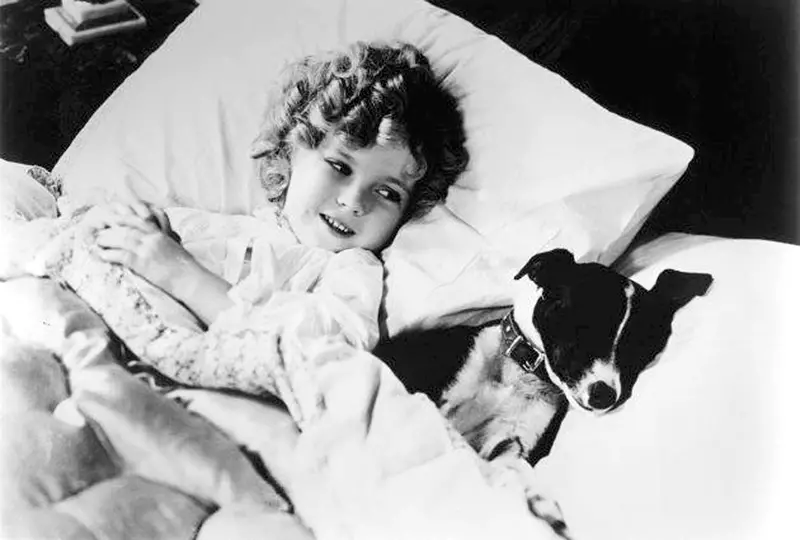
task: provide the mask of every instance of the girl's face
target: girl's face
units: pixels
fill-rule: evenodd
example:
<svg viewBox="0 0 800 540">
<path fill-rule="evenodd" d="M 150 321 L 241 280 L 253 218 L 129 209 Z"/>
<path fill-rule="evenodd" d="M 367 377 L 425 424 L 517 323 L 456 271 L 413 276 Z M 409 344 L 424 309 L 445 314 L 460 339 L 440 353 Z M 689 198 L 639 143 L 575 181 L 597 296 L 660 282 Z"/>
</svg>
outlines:
<svg viewBox="0 0 800 540">
<path fill-rule="evenodd" d="M 309 149 L 297 144 L 291 158 L 291 175 L 284 202 L 283 213 L 301 243 L 337 252 L 350 248 L 361 248 L 377 252 L 389 243 L 400 225 L 415 185 L 421 175 L 413 173 L 418 167 L 406 145 L 376 146 L 354 150 L 333 137 L 327 137 L 317 149 Z"/>
</svg>

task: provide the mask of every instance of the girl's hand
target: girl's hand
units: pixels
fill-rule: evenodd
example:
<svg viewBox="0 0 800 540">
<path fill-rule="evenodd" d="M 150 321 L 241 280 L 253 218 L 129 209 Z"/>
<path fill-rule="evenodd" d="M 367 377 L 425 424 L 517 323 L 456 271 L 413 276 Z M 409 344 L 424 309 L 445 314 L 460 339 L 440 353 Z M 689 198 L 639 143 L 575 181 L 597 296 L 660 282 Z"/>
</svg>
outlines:
<svg viewBox="0 0 800 540">
<path fill-rule="evenodd" d="M 161 289 L 172 294 L 176 284 L 182 271 L 197 265 L 194 259 L 182 246 L 170 226 L 169 220 L 164 211 L 151 206 L 143 201 L 135 201 L 129 204 L 118 202 L 94 207 L 88 212 L 81 222 L 82 233 L 97 247 L 96 255 L 103 260 L 123 265 Z"/>
<path fill-rule="evenodd" d="M 142 201 L 137 200 L 130 203 L 116 202 L 105 205 L 99 205 L 91 208 L 81 221 L 82 233 L 92 240 L 98 231 L 114 226 L 120 226 L 125 225 L 133 227 L 137 227 L 141 220 L 152 223 L 167 235 L 171 236 L 179 241 L 179 239 L 172 229 L 166 213 L 162 210 Z"/>
<path fill-rule="evenodd" d="M 182 276 L 190 275 L 196 272 L 199 265 L 192 255 L 188 253 L 182 245 L 162 230 L 155 219 L 144 219 L 138 215 L 124 215 L 117 223 L 98 230 L 95 234 L 96 255 L 102 260 L 124 266 L 156 286 L 175 296 Z"/>
<path fill-rule="evenodd" d="M 83 232 L 96 248 L 95 253 L 100 259 L 125 266 L 154 285 L 181 302 L 206 324 L 211 324 L 220 312 L 228 308 L 232 303 L 227 294 L 231 285 L 201 265 L 181 244 L 180 239 L 171 229 L 166 213 L 138 200 L 131 204 L 116 203 L 95 207 L 86 214 L 81 223 Z"/>
</svg>

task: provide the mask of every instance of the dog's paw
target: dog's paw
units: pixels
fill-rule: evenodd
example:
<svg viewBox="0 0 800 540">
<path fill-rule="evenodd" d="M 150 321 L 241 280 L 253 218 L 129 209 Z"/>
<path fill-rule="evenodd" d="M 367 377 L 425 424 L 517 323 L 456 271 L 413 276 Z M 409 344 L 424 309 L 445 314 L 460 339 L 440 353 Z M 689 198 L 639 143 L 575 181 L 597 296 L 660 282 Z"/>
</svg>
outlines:
<svg viewBox="0 0 800 540">
<path fill-rule="evenodd" d="M 528 505 L 532 514 L 548 523 L 553 530 L 558 536 L 567 540 L 571 539 L 563 514 L 557 502 L 551 499 L 538 494 L 530 494 L 528 497 Z"/>
<path fill-rule="evenodd" d="M 526 494 L 528 483 L 525 467 L 527 464 L 519 458 L 509 454 L 505 454 L 486 462 L 488 470 L 487 479 L 492 486 L 515 491 Z"/>
<path fill-rule="evenodd" d="M 558 503 L 552 499 L 541 494 L 537 489 L 532 477 L 533 469 L 527 461 L 510 453 L 506 453 L 488 463 L 491 469 L 490 483 L 496 486 L 516 491 L 526 499 L 528 508 L 532 515 L 548 524 L 553 531 L 557 538 L 561 538 L 567 540 L 571 539 L 566 523 Z"/>
<path fill-rule="evenodd" d="M 515 459 L 522 458 L 524 454 L 523 446 L 519 437 L 504 437 L 489 439 L 482 447 L 479 453 L 484 458 L 490 461 L 501 459 Z"/>
</svg>

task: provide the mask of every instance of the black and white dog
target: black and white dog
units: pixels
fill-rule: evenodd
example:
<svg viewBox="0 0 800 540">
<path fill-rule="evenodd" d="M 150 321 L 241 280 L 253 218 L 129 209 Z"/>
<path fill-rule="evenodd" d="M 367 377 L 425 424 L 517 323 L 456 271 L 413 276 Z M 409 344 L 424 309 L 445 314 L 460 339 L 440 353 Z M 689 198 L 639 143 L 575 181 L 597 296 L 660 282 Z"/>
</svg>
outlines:
<svg viewBox="0 0 800 540">
<path fill-rule="evenodd" d="M 500 322 L 477 330 L 460 328 L 402 338 L 376 351 L 395 371 L 411 391 L 423 391 L 438 403 L 443 413 L 483 458 L 491 460 L 500 456 L 521 457 L 532 465 L 548 452 L 562 419 L 570 407 L 598 414 L 610 412 L 626 400 L 638 375 L 663 351 L 671 332 L 671 323 L 675 312 L 695 297 L 706 293 L 712 282 L 712 275 L 664 270 L 650 291 L 602 264 L 576 263 L 570 251 L 558 249 L 533 256 L 515 277 L 522 285 L 513 307 Z M 437 342 L 446 344 L 452 354 L 435 348 Z"/>
</svg>

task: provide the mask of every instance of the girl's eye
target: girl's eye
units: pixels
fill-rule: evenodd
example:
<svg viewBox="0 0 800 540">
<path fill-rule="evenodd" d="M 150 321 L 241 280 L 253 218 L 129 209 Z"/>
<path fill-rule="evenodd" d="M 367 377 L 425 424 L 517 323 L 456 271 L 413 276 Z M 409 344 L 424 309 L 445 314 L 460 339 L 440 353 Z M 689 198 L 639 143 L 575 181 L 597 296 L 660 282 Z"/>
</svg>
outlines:
<svg viewBox="0 0 800 540">
<path fill-rule="evenodd" d="M 393 189 L 386 187 L 381 187 L 376 191 L 380 196 L 386 200 L 395 204 L 399 204 L 402 202 L 402 198 L 401 194 L 397 191 Z"/>
<path fill-rule="evenodd" d="M 325 159 L 326 163 L 335 171 L 340 174 L 345 176 L 349 176 L 352 171 L 350 167 L 346 164 L 337 160 L 333 159 Z"/>
</svg>

